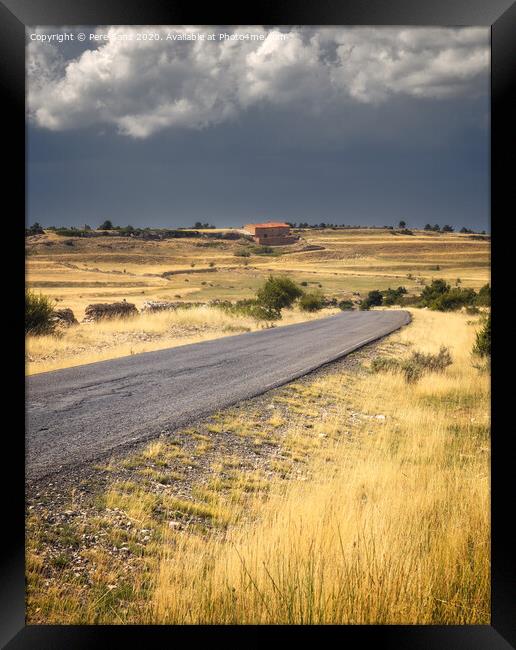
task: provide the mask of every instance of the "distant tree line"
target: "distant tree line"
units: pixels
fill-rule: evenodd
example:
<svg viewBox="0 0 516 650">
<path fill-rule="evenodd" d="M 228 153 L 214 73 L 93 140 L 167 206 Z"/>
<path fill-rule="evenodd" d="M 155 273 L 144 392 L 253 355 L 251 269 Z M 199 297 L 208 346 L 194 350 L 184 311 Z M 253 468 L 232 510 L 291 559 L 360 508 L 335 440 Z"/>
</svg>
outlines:
<svg viewBox="0 0 516 650">
<path fill-rule="evenodd" d="M 379 226 L 375 225 L 341 224 L 322 222 L 318 223 L 298 222 L 285 221 L 291 228 L 306 229 L 380 229 L 395 230 L 396 228 L 407 234 L 412 234 L 412 231 L 408 230 L 406 221 L 400 220 L 397 226 L 387 225 Z M 447 233 L 451 233 L 456 230 L 452 225 L 446 224 L 441 227 L 439 224 L 432 225 L 428 223 L 424 226 L 424 230 L 429 231 Z M 462 227 L 459 232 L 464 233 L 485 235 L 487 231 L 475 231 L 466 227 Z"/>
<path fill-rule="evenodd" d="M 212 223 L 196 221 L 190 229 L 182 227 L 173 229 L 144 227 L 145 228 L 136 228 L 131 225 L 124 226 L 116 225 L 110 220 L 106 219 L 95 229 L 103 233 L 114 231 L 121 235 L 133 233 L 154 232 L 168 233 L 193 230 L 212 230 L 216 228 Z M 414 234 L 406 228 L 406 221 L 400 220 L 396 229 L 391 225 L 375 226 L 377 225 L 341 224 L 323 222 L 312 224 L 305 222 L 286 222 L 291 228 L 298 229 L 374 229 L 395 231 L 402 234 Z M 94 236 L 94 231 L 90 225 L 86 224 L 82 227 L 68 226 L 56 227 L 51 225 L 45 229 L 50 230 L 65 236 Z M 428 223 L 424 227 L 425 231 L 448 233 L 454 232 L 454 227 L 448 224 L 441 226 L 437 224 L 432 225 Z M 25 229 L 26 236 L 45 233 L 42 225 L 37 222 Z M 486 235 L 485 229 L 478 232 L 463 226 L 459 232 L 463 234 L 475 234 Z"/>
<path fill-rule="evenodd" d="M 42 226 L 37 222 L 36 222 L 28 228 L 25 229 L 25 235 L 28 236 L 40 234 L 44 234 L 44 231 Z"/>
<path fill-rule="evenodd" d="M 428 231 L 441 232 L 454 232 L 454 227 L 447 224 L 442 227 L 438 224 L 432 225 L 427 223 L 424 227 L 424 230 Z"/>
<path fill-rule="evenodd" d="M 387 229 L 393 229 L 393 226 L 389 225 L 384 225 L 380 226 L 374 225 L 363 225 L 357 224 L 353 225 L 349 224 L 341 224 L 321 222 L 322 223 L 311 224 L 307 222 L 295 222 L 285 221 L 291 228 L 306 229 L 380 229 L 378 230 Z"/>
<path fill-rule="evenodd" d="M 196 229 L 215 229 L 216 226 L 213 225 L 208 223 L 209 222 L 203 223 L 199 221 L 198 221 L 194 224 L 193 228 Z"/>
<path fill-rule="evenodd" d="M 66 227 L 59 227 L 51 226 L 46 229 L 54 232 L 58 235 L 66 237 L 94 237 L 109 236 L 130 237 L 138 239 L 159 239 L 182 238 L 206 238 L 228 240 L 240 239 L 242 235 L 236 232 L 216 232 L 210 233 L 180 228 L 173 229 L 144 227 L 145 228 L 136 228 L 131 225 L 123 226 L 114 225 L 110 220 L 106 220 L 94 230 L 86 223 L 81 229 L 74 226 Z M 36 234 L 32 229 L 29 234 Z"/>
<path fill-rule="evenodd" d="M 441 227 L 439 224 L 432 225 L 428 223 L 424 227 L 424 231 L 444 232 L 442 233 L 450 232 L 454 232 L 454 227 L 450 225 L 446 224 Z M 478 232 L 468 228 L 462 227 L 459 232 L 463 234 L 480 234 L 485 235 L 487 231 L 483 230 Z"/>
</svg>

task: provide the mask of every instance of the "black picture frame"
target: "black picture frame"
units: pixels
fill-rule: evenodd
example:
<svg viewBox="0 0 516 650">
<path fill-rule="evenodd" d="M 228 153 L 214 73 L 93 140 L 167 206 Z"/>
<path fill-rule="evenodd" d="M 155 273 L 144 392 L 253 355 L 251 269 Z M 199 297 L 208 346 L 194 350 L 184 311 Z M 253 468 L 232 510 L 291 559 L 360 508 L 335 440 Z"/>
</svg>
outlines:
<svg viewBox="0 0 516 650">
<path fill-rule="evenodd" d="M 338 0 L 284 0 L 276 5 L 261 3 L 230 9 L 214 2 L 205 9 L 183 0 L 165 3 L 154 0 L 105 0 L 101 4 L 92 0 L 3 0 L 0 4 L 0 84 L 6 116 L 5 127 L 13 143 L 4 154 L 4 191 L 12 197 L 11 215 L 17 214 L 12 249 L 15 260 L 11 268 L 13 276 L 24 282 L 25 162 L 25 26 L 41 25 L 155 24 L 292 25 L 410 25 L 433 26 L 490 26 L 492 38 L 491 97 L 491 200 L 493 259 L 494 341 L 492 366 L 495 377 L 501 373 L 507 360 L 501 349 L 501 317 L 497 316 L 499 257 L 502 245 L 496 234 L 514 198 L 514 184 L 503 179 L 514 164 L 511 148 L 514 138 L 516 38 L 516 5 L 509 0 L 362 0 L 343 3 Z M 191 643 L 205 627 L 153 626 L 25 626 L 24 525 L 24 418 L 23 315 L 23 291 L 15 291 L 12 302 L 18 315 L 11 323 L 20 347 L 12 345 L 13 364 L 7 404 L 18 418 L 3 433 L 12 440 L 12 449 L 3 458 L 13 471 L 0 473 L 4 486 L 4 550 L 0 558 L 0 644 L 13 650 L 24 648 L 100 648 L 124 643 L 157 645 L 179 643 L 184 639 Z M 494 393 L 492 404 L 492 597 L 491 626 L 336 626 L 337 641 L 352 648 L 373 643 L 402 650 L 432 649 L 501 650 L 516 646 L 516 565 L 514 561 L 515 541 L 510 505 L 513 493 L 511 443 L 512 431 L 502 423 L 511 409 L 509 394 L 504 399 L 502 387 Z M 321 629 L 303 629 L 304 640 L 320 641 Z M 217 632 L 229 638 L 248 628 L 218 627 Z M 257 642 L 269 627 L 254 627 Z"/>
</svg>

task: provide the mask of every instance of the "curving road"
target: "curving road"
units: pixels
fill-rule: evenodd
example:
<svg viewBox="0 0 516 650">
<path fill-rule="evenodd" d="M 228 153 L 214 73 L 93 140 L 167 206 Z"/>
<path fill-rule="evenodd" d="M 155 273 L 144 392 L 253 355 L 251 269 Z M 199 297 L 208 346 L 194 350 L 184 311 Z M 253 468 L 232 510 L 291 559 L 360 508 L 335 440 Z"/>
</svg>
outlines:
<svg viewBox="0 0 516 650">
<path fill-rule="evenodd" d="M 406 311 L 354 311 L 304 323 L 264 330 L 55 371 L 29 376 L 26 381 L 27 426 L 26 441 L 26 476 L 29 480 L 40 479 L 61 469 L 94 460 L 119 447 L 152 438 L 158 434 L 185 425 L 198 418 L 286 383 L 346 354 L 407 324 L 411 317 Z"/>
</svg>

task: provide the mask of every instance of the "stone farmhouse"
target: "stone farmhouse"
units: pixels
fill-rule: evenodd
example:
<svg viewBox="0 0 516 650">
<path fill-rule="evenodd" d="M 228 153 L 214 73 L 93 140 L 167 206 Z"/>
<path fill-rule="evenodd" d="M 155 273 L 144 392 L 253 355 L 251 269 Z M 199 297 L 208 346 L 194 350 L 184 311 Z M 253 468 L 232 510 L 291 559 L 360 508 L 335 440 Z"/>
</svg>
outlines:
<svg viewBox="0 0 516 650">
<path fill-rule="evenodd" d="M 265 222 L 267 223 L 247 224 L 244 226 L 244 230 L 253 236 L 253 240 L 258 244 L 271 246 L 292 244 L 298 242 L 298 237 L 292 234 L 289 225 L 283 222 Z"/>
</svg>

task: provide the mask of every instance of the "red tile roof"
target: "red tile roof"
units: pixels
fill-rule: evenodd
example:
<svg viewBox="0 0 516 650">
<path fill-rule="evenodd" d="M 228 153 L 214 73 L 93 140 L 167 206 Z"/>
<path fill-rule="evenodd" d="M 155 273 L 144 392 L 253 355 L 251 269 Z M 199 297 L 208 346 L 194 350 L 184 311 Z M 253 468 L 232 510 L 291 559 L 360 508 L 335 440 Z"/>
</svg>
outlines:
<svg viewBox="0 0 516 650">
<path fill-rule="evenodd" d="M 269 227 L 273 228 L 278 227 L 285 227 L 290 228 L 289 224 L 281 222 L 266 222 L 268 223 L 249 224 L 247 225 L 251 225 L 255 227 L 263 228 L 267 228 Z"/>
</svg>

